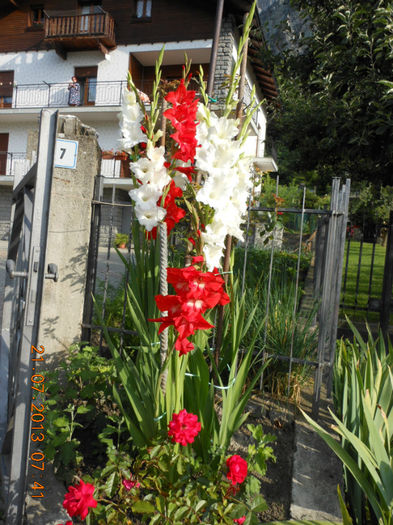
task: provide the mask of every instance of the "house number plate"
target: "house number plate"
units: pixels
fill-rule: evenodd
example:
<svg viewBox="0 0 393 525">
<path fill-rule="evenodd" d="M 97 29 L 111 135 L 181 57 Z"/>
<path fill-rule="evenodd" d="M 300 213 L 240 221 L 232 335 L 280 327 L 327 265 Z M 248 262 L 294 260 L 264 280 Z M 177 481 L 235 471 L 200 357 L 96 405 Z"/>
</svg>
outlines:
<svg viewBox="0 0 393 525">
<path fill-rule="evenodd" d="M 57 167 L 72 169 L 76 169 L 78 149 L 78 141 L 59 139 L 56 142 L 55 153 L 54 166 Z"/>
</svg>

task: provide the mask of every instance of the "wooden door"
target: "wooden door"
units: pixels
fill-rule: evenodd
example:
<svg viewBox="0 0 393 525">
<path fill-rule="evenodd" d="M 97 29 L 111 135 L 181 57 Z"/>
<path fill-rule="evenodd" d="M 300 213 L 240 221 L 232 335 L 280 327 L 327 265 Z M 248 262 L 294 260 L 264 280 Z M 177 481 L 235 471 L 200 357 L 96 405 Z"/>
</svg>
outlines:
<svg viewBox="0 0 393 525">
<path fill-rule="evenodd" d="M 0 133 L 0 176 L 2 175 L 6 175 L 7 164 L 8 148 L 9 138 L 9 134 L 7 133 Z"/>
</svg>

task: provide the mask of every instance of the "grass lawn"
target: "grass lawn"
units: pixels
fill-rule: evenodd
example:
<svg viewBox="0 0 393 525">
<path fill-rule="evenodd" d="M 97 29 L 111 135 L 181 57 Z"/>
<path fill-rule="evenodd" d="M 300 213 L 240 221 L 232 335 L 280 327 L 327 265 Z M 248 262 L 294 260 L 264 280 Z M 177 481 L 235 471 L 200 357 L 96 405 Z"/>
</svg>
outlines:
<svg viewBox="0 0 393 525">
<path fill-rule="evenodd" d="M 362 246 L 362 253 L 360 269 L 358 289 L 356 289 L 361 242 L 357 241 L 350 241 L 347 275 L 344 293 L 345 269 L 347 255 L 348 243 L 345 248 L 342 286 L 341 303 L 348 305 L 362 307 L 367 307 L 369 298 L 370 272 L 372 260 L 372 256 L 373 244 L 364 242 Z M 385 255 L 386 248 L 377 244 L 375 247 L 375 252 L 372 276 L 370 297 L 380 299 L 382 290 Z M 347 308 L 341 310 L 352 318 L 366 318 L 367 311 L 360 310 L 356 312 L 351 308 Z M 379 313 L 369 313 L 367 317 L 371 320 L 379 321 Z"/>
</svg>

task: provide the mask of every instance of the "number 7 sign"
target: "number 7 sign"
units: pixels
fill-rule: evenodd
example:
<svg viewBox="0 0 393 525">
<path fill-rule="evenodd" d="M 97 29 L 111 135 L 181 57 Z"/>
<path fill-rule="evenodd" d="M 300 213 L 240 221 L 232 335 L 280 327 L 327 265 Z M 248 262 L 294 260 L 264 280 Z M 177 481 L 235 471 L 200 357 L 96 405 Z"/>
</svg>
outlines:
<svg viewBox="0 0 393 525">
<path fill-rule="evenodd" d="M 54 166 L 63 168 L 72 169 L 76 169 L 78 150 L 78 141 L 71 140 L 57 139 L 56 143 L 55 150 Z"/>
</svg>

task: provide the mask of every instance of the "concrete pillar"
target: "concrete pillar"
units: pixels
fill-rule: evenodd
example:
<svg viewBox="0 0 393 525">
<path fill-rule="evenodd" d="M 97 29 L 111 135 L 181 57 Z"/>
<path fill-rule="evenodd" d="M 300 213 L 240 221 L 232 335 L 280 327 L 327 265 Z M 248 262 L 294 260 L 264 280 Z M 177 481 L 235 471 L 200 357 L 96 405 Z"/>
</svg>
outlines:
<svg viewBox="0 0 393 525">
<path fill-rule="evenodd" d="M 90 232 L 91 202 L 93 196 L 94 180 L 100 169 L 101 151 L 98 145 L 96 132 L 93 128 L 83 125 L 78 118 L 69 115 L 59 116 L 57 139 L 62 139 L 78 141 L 78 155 L 75 169 L 63 168 L 54 168 L 52 184 L 46 259 L 46 266 L 50 263 L 57 264 L 59 275 L 58 283 L 47 279 L 44 284 L 39 335 L 40 344 L 45 346 L 47 357 L 67 349 L 71 344 L 80 340 L 87 267 L 87 258 Z M 29 140 L 29 145 L 34 151 L 34 140 Z"/>
</svg>

